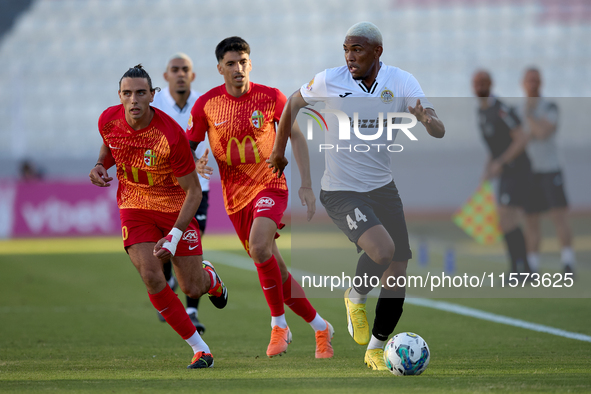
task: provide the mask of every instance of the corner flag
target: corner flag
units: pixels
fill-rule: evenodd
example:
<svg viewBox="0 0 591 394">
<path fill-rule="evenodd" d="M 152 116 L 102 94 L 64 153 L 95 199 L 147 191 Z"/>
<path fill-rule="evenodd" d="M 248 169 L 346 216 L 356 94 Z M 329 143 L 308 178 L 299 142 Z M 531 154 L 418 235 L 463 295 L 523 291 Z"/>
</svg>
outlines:
<svg viewBox="0 0 591 394">
<path fill-rule="evenodd" d="M 498 215 L 496 209 L 494 196 L 491 183 L 488 181 L 484 181 L 475 192 L 457 212 L 453 216 L 453 222 L 457 225 L 480 244 L 487 245 L 493 244 L 497 242 L 503 237 L 498 222 Z"/>
</svg>

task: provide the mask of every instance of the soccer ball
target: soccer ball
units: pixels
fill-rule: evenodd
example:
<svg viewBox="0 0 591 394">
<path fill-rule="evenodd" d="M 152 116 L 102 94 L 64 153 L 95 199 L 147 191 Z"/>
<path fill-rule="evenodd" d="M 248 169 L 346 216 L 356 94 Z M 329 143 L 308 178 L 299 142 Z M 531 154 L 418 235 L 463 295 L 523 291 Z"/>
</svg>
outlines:
<svg viewBox="0 0 591 394">
<path fill-rule="evenodd" d="M 389 340 L 384 349 L 384 361 L 389 370 L 394 374 L 399 376 L 408 375 L 420 375 L 428 366 L 430 359 L 430 353 L 428 345 L 423 338 L 416 334 L 409 332 L 405 332 L 396 335 Z"/>
</svg>

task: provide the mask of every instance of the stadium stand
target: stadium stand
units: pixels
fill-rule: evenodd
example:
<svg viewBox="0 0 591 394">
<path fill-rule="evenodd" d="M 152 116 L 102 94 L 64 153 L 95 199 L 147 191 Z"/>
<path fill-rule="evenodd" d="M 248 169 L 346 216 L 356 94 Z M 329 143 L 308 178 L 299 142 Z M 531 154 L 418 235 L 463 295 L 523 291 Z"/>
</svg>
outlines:
<svg viewBox="0 0 591 394">
<path fill-rule="evenodd" d="M 161 76 L 168 54 L 181 50 L 193 56 L 197 76 L 195 88 L 203 92 L 222 82 L 215 68 L 214 47 L 224 37 L 235 34 L 245 37 L 253 47 L 252 60 L 257 65 L 250 77 L 254 81 L 279 88 L 289 95 L 321 69 L 342 65 L 341 43 L 346 28 L 360 20 L 371 20 L 383 30 L 386 50 L 382 61 L 412 71 L 430 97 L 471 97 L 470 76 L 476 67 L 485 67 L 493 72 L 496 93 L 506 97 L 522 95 L 519 83 L 523 68 L 537 64 L 544 74 L 546 96 L 580 97 L 591 96 L 591 85 L 580 82 L 590 79 L 591 50 L 587 37 L 591 36 L 590 7 L 585 0 L 564 0 L 558 8 L 550 0 L 521 0 L 517 1 L 485 0 L 473 3 L 467 0 L 380 0 L 359 13 L 353 1 L 252 1 L 246 6 L 238 0 L 227 0 L 222 4 L 214 0 L 38 0 L 34 1 L 1 1 L 15 6 L 5 13 L 20 16 L 1 20 L 0 53 L 0 119 L 0 178 L 15 177 L 20 159 L 31 157 L 43 162 L 48 177 L 84 177 L 95 160 L 100 140 L 96 127 L 97 118 L 104 108 L 118 103 L 116 82 L 128 67 L 141 62 L 154 78 L 155 85 L 165 85 Z M 484 150 L 475 128 L 438 147 L 423 144 L 418 148 L 445 156 L 452 152 L 456 158 L 478 159 Z M 584 128 L 573 128 L 561 134 L 559 143 L 576 165 L 588 166 L 580 147 L 590 148 L 590 138 Z M 465 163 L 449 163 L 450 168 L 466 168 Z M 225 11 L 240 7 L 239 17 Z M 567 167 L 567 173 L 584 171 Z M 576 189 L 569 192 L 576 202 Z M 465 113 L 473 117 L 471 105 Z"/>
</svg>

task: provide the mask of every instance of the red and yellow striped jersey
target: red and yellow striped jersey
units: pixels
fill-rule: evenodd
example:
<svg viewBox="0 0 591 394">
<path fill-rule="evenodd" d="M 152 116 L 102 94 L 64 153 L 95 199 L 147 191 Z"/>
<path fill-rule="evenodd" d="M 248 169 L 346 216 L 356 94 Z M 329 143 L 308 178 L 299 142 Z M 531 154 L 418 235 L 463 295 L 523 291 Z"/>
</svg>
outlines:
<svg viewBox="0 0 591 394">
<path fill-rule="evenodd" d="M 207 132 L 212 153 L 218 164 L 224 195 L 225 206 L 228 214 L 232 214 L 242 209 L 261 191 L 268 188 L 287 189 L 285 177 L 278 178 L 268 167 L 266 162 L 272 151 L 276 134 L 275 123 L 279 121 L 286 102 L 286 97 L 277 89 L 258 84 L 250 83 L 249 91 L 238 98 L 228 94 L 224 85 L 219 86 L 202 95 L 193 106 L 187 132 L 188 139 L 195 142 L 203 141 Z"/>
<path fill-rule="evenodd" d="M 98 124 L 99 130 L 104 142 L 110 149 L 117 167 L 117 176 L 119 183 L 117 194 L 117 201 L 120 209 L 134 208 L 167 212 L 179 212 L 187 196 L 175 177 L 186 176 L 196 168 L 186 135 L 181 127 L 170 117 L 163 112 L 152 107 L 155 112 L 149 127 L 136 131 L 130 127 L 125 118 L 125 111 L 122 104 L 108 108 L 101 114 Z"/>
</svg>

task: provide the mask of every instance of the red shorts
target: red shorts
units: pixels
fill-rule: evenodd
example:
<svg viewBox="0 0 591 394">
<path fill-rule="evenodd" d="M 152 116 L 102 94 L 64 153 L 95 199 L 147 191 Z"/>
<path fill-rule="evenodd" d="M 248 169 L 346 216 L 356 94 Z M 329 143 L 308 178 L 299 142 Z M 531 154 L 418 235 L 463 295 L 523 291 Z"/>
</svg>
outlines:
<svg viewBox="0 0 591 394">
<path fill-rule="evenodd" d="M 125 249 L 134 244 L 149 242 L 157 242 L 168 234 L 173 227 L 178 217 L 178 212 L 166 213 L 152 210 L 134 209 L 120 209 L 120 215 L 122 227 L 122 235 Z M 196 219 L 192 217 L 192 220 L 178 243 L 175 256 L 184 256 L 203 255 L 202 248 L 199 232 L 199 226 Z"/>
<path fill-rule="evenodd" d="M 260 217 L 267 217 L 274 221 L 280 230 L 286 225 L 280 222 L 287 207 L 289 193 L 287 190 L 275 189 L 267 189 L 258 193 L 257 195 L 249 204 L 239 211 L 229 216 L 241 241 L 246 251 L 249 252 L 248 242 L 252 225 L 255 218 Z M 275 238 L 279 237 L 279 233 L 275 233 Z"/>
</svg>

